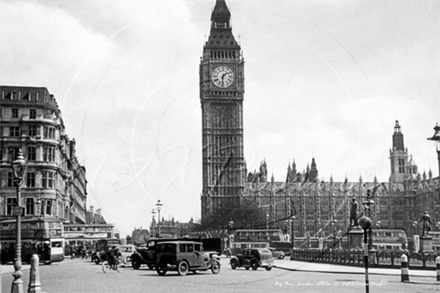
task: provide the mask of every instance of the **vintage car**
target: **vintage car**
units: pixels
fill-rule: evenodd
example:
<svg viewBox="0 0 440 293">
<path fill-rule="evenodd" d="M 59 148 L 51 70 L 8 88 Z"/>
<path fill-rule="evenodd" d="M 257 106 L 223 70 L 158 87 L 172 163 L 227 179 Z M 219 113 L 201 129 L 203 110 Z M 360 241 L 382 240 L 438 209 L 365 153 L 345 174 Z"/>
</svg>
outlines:
<svg viewBox="0 0 440 293">
<path fill-rule="evenodd" d="M 157 244 L 157 262 L 155 267 L 158 274 L 162 276 L 165 275 L 167 271 L 177 271 L 179 275 L 184 276 L 191 270 L 194 274 L 198 271 L 204 271 L 211 270 L 213 274 L 218 274 L 221 268 L 220 259 L 216 252 L 210 252 L 204 251 L 202 242 L 184 241 L 165 241 Z"/>
<path fill-rule="evenodd" d="M 155 239 L 151 239 L 153 240 L 149 240 L 145 247 L 139 247 L 134 251 L 130 257 L 132 268 L 136 270 L 140 268 L 142 264 L 146 264 L 147 265 L 149 269 L 153 269 L 156 262 L 156 244 L 161 240 Z"/>
<path fill-rule="evenodd" d="M 272 253 L 269 249 L 265 248 L 244 248 L 242 253 L 231 257 L 230 264 L 232 269 L 234 270 L 238 267 L 243 267 L 247 270 L 251 268 L 256 271 L 259 267 L 263 267 L 268 271 L 272 269 L 274 262 Z"/>
<path fill-rule="evenodd" d="M 285 257 L 285 253 L 282 251 L 272 247 L 268 247 L 268 248 L 271 252 L 274 258 L 279 259 L 284 259 Z"/>
<path fill-rule="evenodd" d="M 216 251 L 220 256 L 221 246 L 221 238 L 181 238 L 171 239 L 159 238 L 155 238 L 148 241 L 145 247 L 138 247 L 133 253 L 130 257 L 132 268 L 136 270 L 140 268 L 143 264 L 147 265 L 149 269 L 154 269 L 157 259 L 157 255 L 156 248 L 158 243 L 166 241 L 187 241 L 202 242 L 204 248 L 210 251 Z"/>
<path fill-rule="evenodd" d="M 133 245 L 113 245 L 118 248 L 120 253 L 121 253 L 121 260 L 124 265 L 128 265 L 131 261 L 131 256 L 133 252 L 134 250 L 135 252 L 135 246 Z M 92 254 L 92 261 L 96 263 L 94 264 L 99 264 L 104 261 L 108 260 L 108 253 L 110 248 L 111 250 L 111 247 L 107 247 L 103 249 Z"/>
</svg>

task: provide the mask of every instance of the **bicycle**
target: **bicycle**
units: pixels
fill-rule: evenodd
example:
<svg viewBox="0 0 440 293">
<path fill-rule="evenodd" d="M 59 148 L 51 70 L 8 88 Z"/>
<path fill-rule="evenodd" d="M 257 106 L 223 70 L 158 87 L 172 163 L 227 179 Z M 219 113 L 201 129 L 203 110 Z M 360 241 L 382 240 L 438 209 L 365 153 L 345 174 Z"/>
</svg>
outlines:
<svg viewBox="0 0 440 293">
<path fill-rule="evenodd" d="M 113 270 L 114 270 L 120 273 L 124 271 L 125 267 L 125 264 L 122 263 L 121 258 L 120 256 L 118 259 L 117 257 L 116 263 L 112 267 L 109 265 L 108 260 L 104 261 L 102 265 L 102 269 L 104 273 L 108 273 Z"/>
</svg>

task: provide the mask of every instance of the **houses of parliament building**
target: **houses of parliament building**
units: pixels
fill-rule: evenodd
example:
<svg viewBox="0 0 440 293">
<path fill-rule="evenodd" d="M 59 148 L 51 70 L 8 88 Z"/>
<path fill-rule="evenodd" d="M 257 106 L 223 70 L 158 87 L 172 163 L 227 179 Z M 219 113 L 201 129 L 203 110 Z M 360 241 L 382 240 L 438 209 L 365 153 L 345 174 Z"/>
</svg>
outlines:
<svg viewBox="0 0 440 293">
<path fill-rule="evenodd" d="M 217 0 L 212 12 L 210 35 L 204 46 L 200 64 L 200 98 L 202 111 L 203 183 L 201 198 L 202 212 L 202 225 L 208 218 L 220 215 L 219 211 L 227 206 L 239 209 L 250 203 L 266 213 L 268 226 L 294 232 L 295 237 L 301 237 L 307 234 L 314 235 L 321 229 L 330 234 L 337 230 L 346 231 L 349 226 L 350 205 L 354 197 L 359 204 L 358 215 L 363 213 L 362 203 L 370 189 L 375 204 L 371 209 L 371 216 L 374 226 L 405 229 L 408 235 L 420 234 L 421 227 L 418 223 L 425 210 L 429 212 L 433 226 L 440 220 L 439 210 L 440 196 L 439 178 L 433 178 L 432 172 L 419 174 L 416 166 L 404 144 L 404 137 L 400 124 L 396 120 L 392 137 L 392 144 L 389 155 L 391 170 L 389 182 L 377 182 L 376 178 L 371 182 L 364 181 L 362 177 L 356 182 L 324 180 L 318 176 L 317 164 L 314 157 L 305 172 L 298 172 L 295 162 L 289 163 L 285 182 L 276 182 L 267 178 L 267 163 L 262 161 L 258 172 L 248 173 L 243 150 L 243 106 L 245 82 L 244 73 L 244 60 L 240 44 L 235 41 L 230 24 L 230 12 L 224 0 Z M 292 215 L 296 218 L 291 221 Z"/>
</svg>

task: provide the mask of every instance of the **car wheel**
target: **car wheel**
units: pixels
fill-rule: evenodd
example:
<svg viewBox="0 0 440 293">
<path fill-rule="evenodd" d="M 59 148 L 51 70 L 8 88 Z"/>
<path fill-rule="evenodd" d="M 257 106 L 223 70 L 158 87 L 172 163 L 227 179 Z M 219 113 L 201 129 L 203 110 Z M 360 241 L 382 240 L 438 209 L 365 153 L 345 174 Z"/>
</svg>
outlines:
<svg viewBox="0 0 440 293">
<path fill-rule="evenodd" d="M 273 268 L 271 266 L 267 266 L 266 269 L 268 271 L 269 271 Z"/>
<path fill-rule="evenodd" d="M 158 275 L 163 276 L 165 275 L 167 271 L 163 269 L 159 268 L 157 268 L 156 271 L 158 274 Z"/>
<path fill-rule="evenodd" d="M 218 274 L 220 272 L 221 266 L 220 262 L 218 261 L 214 261 L 214 262 L 211 266 L 211 270 L 213 274 Z"/>
<path fill-rule="evenodd" d="M 96 265 L 99 265 L 100 261 L 99 258 L 95 258 L 94 262 L 95 262 Z"/>
<path fill-rule="evenodd" d="M 187 262 L 186 261 L 182 261 L 178 264 L 177 268 L 179 275 L 184 276 L 188 273 L 189 269 L 189 266 Z"/>
<path fill-rule="evenodd" d="M 133 259 L 131 263 L 132 264 L 132 268 L 136 270 L 138 270 L 140 267 L 140 263 L 137 259 Z"/>
<path fill-rule="evenodd" d="M 234 271 L 238 266 L 238 264 L 236 260 L 234 259 L 232 259 L 230 265 L 231 263 L 231 267 Z"/>
<path fill-rule="evenodd" d="M 251 264 L 252 270 L 257 270 L 258 268 L 258 263 L 255 261 L 254 260 Z"/>
</svg>

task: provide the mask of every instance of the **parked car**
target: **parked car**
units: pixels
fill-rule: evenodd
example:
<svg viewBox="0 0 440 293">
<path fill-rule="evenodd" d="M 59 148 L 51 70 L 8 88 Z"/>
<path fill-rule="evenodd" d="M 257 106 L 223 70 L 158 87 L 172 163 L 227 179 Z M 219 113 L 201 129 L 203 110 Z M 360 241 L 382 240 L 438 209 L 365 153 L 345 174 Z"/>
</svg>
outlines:
<svg viewBox="0 0 440 293">
<path fill-rule="evenodd" d="M 274 262 L 272 253 L 269 249 L 265 248 L 244 248 L 242 253 L 231 257 L 230 264 L 232 269 L 234 270 L 238 267 L 243 267 L 247 270 L 251 268 L 256 271 L 259 267 L 262 267 L 269 271 L 273 268 Z"/>
<path fill-rule="evenodd" d="M 190 271 L 194 272 L 211 270 L 213 274 L 218 274 L 221 268 L 220 259 L 216 252 L 210 252 L 204 251 L 202 242 L 184 241 L 167 241 L 165 242 L 161 242 L 157 244 L 157 257 L 156 270 L 158 274 L 162 276 L 166 274 L 167 271 L 177 271 L 179 275 L 184 276 Z"/>
<path fill-rule="evenodd" d="M 276 248 L 270 247 L 267 248 L 271 251 L 271 252 L 274 258 L 279 259 L 284 259 L 285 255 L 285 253 L 284 252 L 280 250 L 276 250 Z"/>
</svg>

